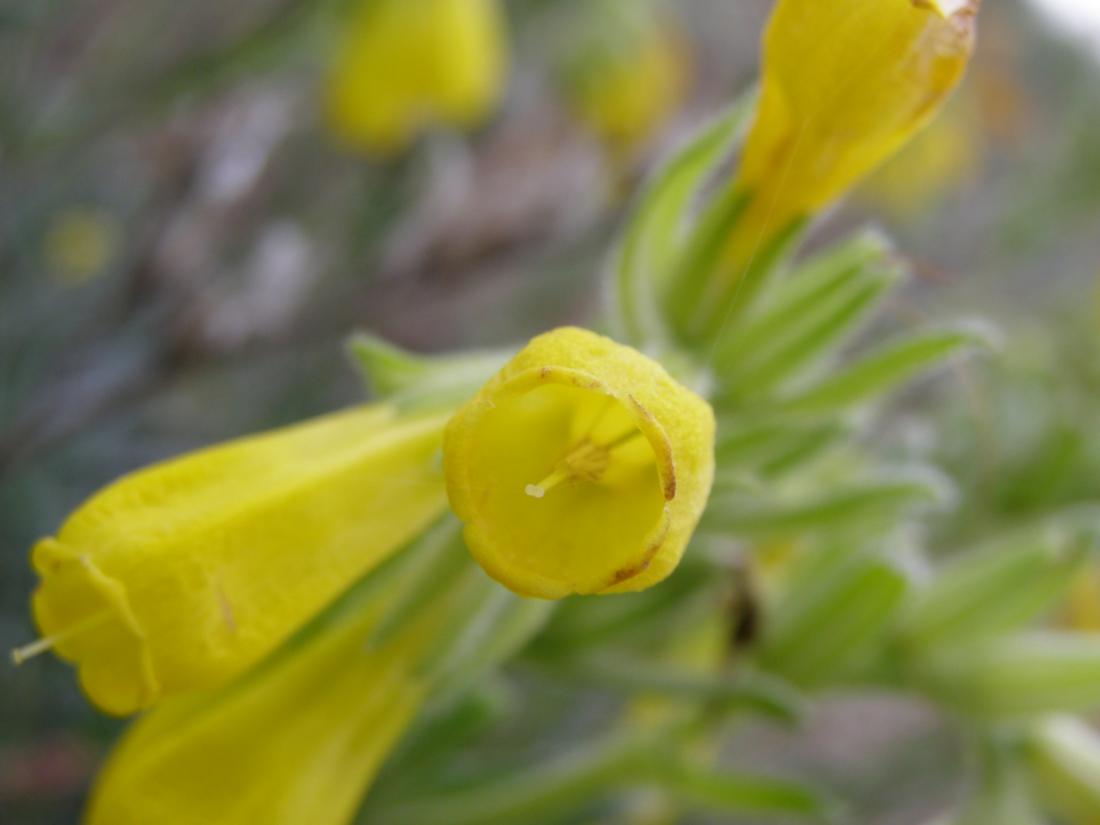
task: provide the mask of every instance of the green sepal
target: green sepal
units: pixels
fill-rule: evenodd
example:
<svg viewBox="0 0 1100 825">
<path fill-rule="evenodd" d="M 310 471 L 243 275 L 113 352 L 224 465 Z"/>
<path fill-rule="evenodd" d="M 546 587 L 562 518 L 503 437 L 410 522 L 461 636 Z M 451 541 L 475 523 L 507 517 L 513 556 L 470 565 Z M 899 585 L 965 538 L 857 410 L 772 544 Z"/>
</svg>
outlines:
<svg viewBox="0 0 1100 825">
<path fill-rule="evenodd" d="M 494 350 L 442 355 L 421 355 L 405 350 L 368 333 L 358 332 L 349 337 L 346 346 L 349 356 L 373 396 L 389 401 L 403 410 L 431 409 L 460 403 L 472 395 L 503 366 L 512 354 L 513 350 Z"/>
</svg>

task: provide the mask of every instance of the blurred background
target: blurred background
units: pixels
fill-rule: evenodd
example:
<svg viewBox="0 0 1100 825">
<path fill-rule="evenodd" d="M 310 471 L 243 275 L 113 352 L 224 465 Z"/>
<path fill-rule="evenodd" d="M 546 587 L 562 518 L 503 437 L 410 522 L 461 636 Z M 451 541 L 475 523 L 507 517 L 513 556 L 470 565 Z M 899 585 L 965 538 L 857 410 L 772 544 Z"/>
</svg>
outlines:
<svg viewBox="0 0 1100 825">
<path fill-rule="evenodd" d="M 361 327 L 423 351 L 520 341 L 550 326 L 596 318 L 605 297 L 600 275 L 631 195 L 663 151 L 753 82 L 768 0 L 683 0 L 665 3 L 515 0 L 506 3 L 509 59 L 501 99 L 481 112 L 387 144 L 358 135 L 347 98 L 373 93 L 350 75 L 374 69 L 355 65 L 357 3 L 340 0 L 242 0 L 233 4 L 155 0 L 3 0 L 0 4 L 0 649 L 29 641 L 27 551 L 89 493 L 130 469 L 198 446 L 353 403 L 363 392 L 342 351 L 347 333 Z M 815 231 L 814 246 L 867 222 L 883 225 L 920 277 L 891 306 L 886 320 L 986 315 L 1003 327 L 1007 353 L 996 374 L 955 374 L 896 403 L 897 424 L 937 419 L 947 435 L 919 448 L 961 476 L 976 505 L 944 517 L 944 536 L 1049 504 L 1018 479 L 1054 473 L 1042 495 L 1062 501 L 1100 497 L 1100 457 L 1083 439 L 1097 420 L 1100 289 L 1100 8 L 1089 0 L 987 1 L 969 78 L 940 118 Z M 866 823 L 915 825 L 949 800 L 956 748 L 927 709 L 872 697 L 826 701 L 803 734 L 746 731 L 751 761 L 819 780 L 858 801 Z M 17 669 L 0 664 L 0 823 L 72 822 L 97 762 L 120 726 L 88 708 L 64 664 L 43 656 Z"/>
</svg>

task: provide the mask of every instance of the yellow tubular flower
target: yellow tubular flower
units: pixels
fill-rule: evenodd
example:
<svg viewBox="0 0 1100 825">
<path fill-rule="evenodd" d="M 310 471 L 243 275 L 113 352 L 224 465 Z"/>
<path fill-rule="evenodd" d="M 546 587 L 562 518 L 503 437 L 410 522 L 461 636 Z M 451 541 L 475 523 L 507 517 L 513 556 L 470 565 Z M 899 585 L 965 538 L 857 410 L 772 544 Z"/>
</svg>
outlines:
<svg viewBox="0 0 1100 825">
<path fill-rule="evenodd" d="M 670 378 L 662 367 L 636 351 L 588 331 L 565 327 L 532 339 L 448 424 L 444 439 L 444 466 L 451 505 L 465 525 L 465 537 L 471 553 L 490 575 L 519 594 L 545 598 L 639 590 L 660 581 L 675 568 L 706 503 L 713 475 L 714 418 L 708 403 Z"/>
<path fill-rule="evenodd" d="M 375 772 L 420 705 L 427 689 L 422 661 L 443 629 L 447 598 L 426 607 L 381 645 L 367 643 L 385 605 L 374 603 L 309 630 L 241 680 L 212 693 L 167 700 L 135 723 L 111 756 L 94 789 L 86 825 L 254 825 L 342 825 L 350 821 Z"/>
<path fill-rule="evenodd" d="M 682 298 L 677 322 L 688 339 L 719 335 L 732 310 L 750 303 L 760 283 L 744 281 L 753 264 L 767 259 L 774 246 L 893 153 L 933 116 L 962 76 L 972 49 L 979 0 L 778 0 L 764 37 L 760 92 L 755 119 L 742 151 L 734 191 L 745 197 L 743 210 L 736 219 L 719 271 L 694 295 Z"/>
<path fill-rule="evenodd" d="M 91 700 L 106 712 L 125 715 L 150 705 L 160 696 L 214 687 L 251 666 L 351 583 L 413 536 L 446 507 L 438 454 L 445 415 L 399 416 L 390 406 L 374 405 L 326 416 L 314 421 L 200 451 L 126 476 L 92 498 L 64 523 L 56 537 L 44 539 L 35 546 L 31 559 L 41 581 L 32 601 L 35 618 L 44 639 L 16 654 L 17 658 L 51 647 L 78 666 L 81 684 Z"/>
<path fill-rule="evenodd" d="M 971 51 L 978 0 L 831 0 L 779 0 L 765 35 L 761 93 L 755 123 L 745 146 L 739 173 L 739 186 L 760 194 L 776 228 L 797 217 L 813 213 L 830 202 L 895 151 L 933 115 L 962 76 Z"/>
<path fill-rule="evenodd" d="M 504 82 L 507 62 L 504 23 L 498 0 L 360 0 L 359 8 L 348 26 L 329 73 L 325 104 L 327 120 L 333 132 L 343 141 L 373 153 L 388 154 L 401 150 L 423 130 L 438 125 L 469 127 L 483 119 L 498 101 Z"/>
</svg>

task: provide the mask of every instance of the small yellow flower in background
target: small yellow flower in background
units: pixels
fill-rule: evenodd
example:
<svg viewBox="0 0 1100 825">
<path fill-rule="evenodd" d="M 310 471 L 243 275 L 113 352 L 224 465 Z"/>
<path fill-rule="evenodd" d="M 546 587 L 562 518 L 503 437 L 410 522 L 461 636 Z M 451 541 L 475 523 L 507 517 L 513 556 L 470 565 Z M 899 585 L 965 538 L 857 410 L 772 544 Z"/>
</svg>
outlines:
<svg viewBox="0 0 1100 825">
<path fill-rule="evenodd" d="M 254 664 L 350 584 L 410 539 L 447 507 L 438 455 L 447 414 L 400 415 L 390 406 L 374 404 L 204 450 L 128 475 L 94 496 L 64 523 L 56 536 L 38 542 L 31 559 L 41 581 L 33 599 L 33 612 L 43 639 L 15 653 L 16 660 L 48 648 L 76 664 L 84 691 L 106 713 L 127 714 L 145 708 L 163 696 L 216 687 Z"/>
<path fill-rule="evenodd" d="M 690 57 L 686 40 L 671 20 L 644 13 L 645 4 L 630 0 L 635 11 L 626 19 L 634 25 L 616 30 L 612 39 L 605 30 L 593 32 L 593 41 L 587 48 L 581 47 L 565 77 L 566 92 L 577 115 L 597 136 L 616 151 L 628 151 L 652 136 L 680 104 L 690 76 Z"/>
<path fill-rule="evenodd" d="M 1089 632 L 1100 632 L 1100 565 L 1093 563 L 1084 567 L 1075 577 L 1071 585 L 1065 608 L 1064 622 L 1068 626 L 1078 630 Z"/>
<path fill-rule="evenodd" d="M 424 130 L 439 126 L 472 127 L 488 115 L 499 100 L 506 80 L 507 49 L 504 19 L 498 0 L 361 0 L 344 34 L 328 76 L 325 105 L 328 124 L 339 139 L 372 153 L 391 154 L 404 148 Z"/>
<path fill-rule="evenodd" d="M 931 118 L 963 75 L 972 47 L 979 0 L 836 0 L 779 0 L 764 38 L 761 92 L 756 119 L 745 146 L 737 183 L 748 191 L 759 192 L 777 228 L 790 220 L 820 210 L 895 151 Z"/>
<path fill-rule="evenodd" d="M 713 475 L 714 417 L 707 402 L 676 382 L 660 365 L 632 349 L 585 330 L 564 327 L 533 339 L 449 422 L 444 439 L 444 464 L 451 507 L 465 524 L 465 539 L 473 556 L 491 576 L 520 594 L 548 598 L 643 589 L 663 579 L 676 567 L 706 503 Z"/>
<path fill-rule="evenodd" d="M 43 242 L 43 255 L 47 273 L 62 283 L 75 286 L 87 282 L 101 273 L 108 265 L 116 252 L 120 230 L 118 224 L 106 213 L 96 208 L 71 208 L 61 212 L 51 221 Z"/>
<path fill-rule="evenodd" d="M 946 195 L 963 186 L 980 164 L 981 138 L 978 125 L 967 110 L 947 110 L 900 152 L 874 173 L 858 191 L 859 199 L 903 218 L 916 216 L 935 206 Z"/>
<path fill-rule="evenodd" d="M 380 645 L 368 641 L 395 590 L 400 590 L 400 582 L 368 597 L 365 605 L 339 609 L 337 617 L 322 616 L 318 630 L 311 627 L 241 680 L 216 691 L 167 701 L 137 721 L 111 756 L 93 790 L 87 825 L 257 825 L 342 825 L 349 822 L 382 761 L 418 710 L 428 688 L 423 660 L 446 627 L 447 597 L 426 606 Z"/>
</svg>

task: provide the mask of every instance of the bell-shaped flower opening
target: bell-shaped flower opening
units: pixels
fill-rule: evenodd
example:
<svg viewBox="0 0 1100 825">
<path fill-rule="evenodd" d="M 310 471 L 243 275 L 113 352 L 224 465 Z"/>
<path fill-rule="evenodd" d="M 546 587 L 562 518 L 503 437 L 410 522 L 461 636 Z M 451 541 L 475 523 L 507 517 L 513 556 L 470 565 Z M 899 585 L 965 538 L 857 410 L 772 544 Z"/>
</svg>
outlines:
<svg viewBox="0 0 1100 825">
<path fill-rule="evenodd" d="M 327 120 L 334 134 L 348 144 L 376 154 L 389 154 L 402 149 L 423 131 L 436 126 L 472 127 L 488 115 L 499 99 L 506 81 L 507 53 L 505 26 L 499 0 L 360 0 L 339 45 L 328 76 L 325 105 Z"/>
<path fill-rule="evenodd" d="M 449 423 L 445 434 L 444 465 L 451 505 L 464 524 L 467 544 L 474 557 L 490 575 L 519 594 L 548 598 L 643 589 L 663 579 L 675 568 L 704 508 L 713 477 L 714 418 L 708 403 L 675 381 L 660 365 L 634 350 L 582 329 L 562 328 L 532 339 Z"/>
<path fill-rule="evenodd" d="M 211 688 L 239 674 L 264 656 L 356 579 L 381 562 L 446 508 L 438 451 L 446 414 L 403 416 L 387 405 L 358 408 L 273 432 L 206 449 L 126 476 L 94 496 L 64 523 L 56 537 L 44 539 L 33 549 L 32 563 L 41 580 L 33 598 L 34 615 L 43 639 L 15 653 L 17 659 L 50 648 L 78 667 L 81 684 L 91 700 L 106 712 L 125 715 L 149 706 L 161 696 Z"/>
</svg>

